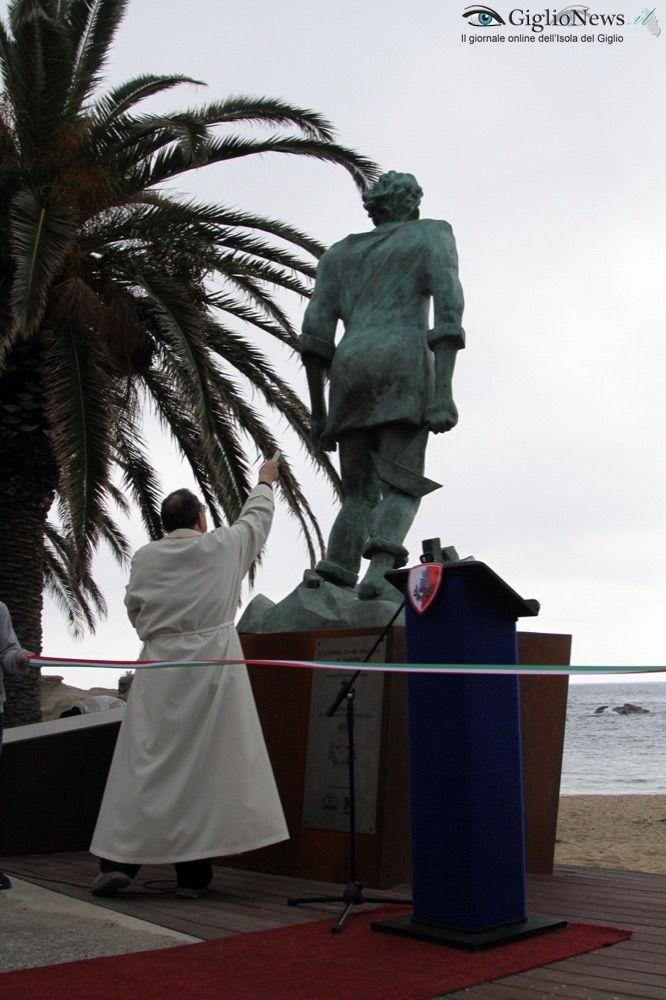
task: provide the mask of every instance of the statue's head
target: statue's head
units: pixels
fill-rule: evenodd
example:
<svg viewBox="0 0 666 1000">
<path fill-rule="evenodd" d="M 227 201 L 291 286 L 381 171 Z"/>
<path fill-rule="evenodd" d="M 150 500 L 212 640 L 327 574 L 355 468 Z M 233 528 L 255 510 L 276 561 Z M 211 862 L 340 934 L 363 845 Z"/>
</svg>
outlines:
<svg viewBox="0 0 666 1000">
<path fill-rule="evenodd" d="M 379 177 L 370 190 L 363 194 L 362 198 L 365 209 L 376 226 L 390 222 L 402 222 L 419 218 L 419 205 L 424 193 L 413 174 L 390 171 Z"/>
</svg>

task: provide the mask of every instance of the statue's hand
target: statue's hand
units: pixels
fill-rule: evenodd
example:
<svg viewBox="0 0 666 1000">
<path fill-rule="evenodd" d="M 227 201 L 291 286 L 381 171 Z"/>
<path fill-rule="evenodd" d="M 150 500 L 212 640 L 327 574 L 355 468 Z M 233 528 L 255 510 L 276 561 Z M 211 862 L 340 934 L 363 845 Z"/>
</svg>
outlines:
<svg viewBox="0 0 666 1000">
<path fill-rule="evenodd" d="M 326 432 L 326 418 L 312 420 L 311 431 L 311 438 L 316 448 L 322 451 L 327 451 L 332 452 L 337 450 L 337 445 L 335 439 L 329 436 Z"/>
<path fill-rule="evenodd" d="M 445 402 L 439 402 L 431 404 L 426 410 L 425 419 L 429 430 L 434 433 L 441 433 L 446 432 L 453 428 L 458 422 L 458 411 L 452 399 L 450 399 Z"/>
</svg>

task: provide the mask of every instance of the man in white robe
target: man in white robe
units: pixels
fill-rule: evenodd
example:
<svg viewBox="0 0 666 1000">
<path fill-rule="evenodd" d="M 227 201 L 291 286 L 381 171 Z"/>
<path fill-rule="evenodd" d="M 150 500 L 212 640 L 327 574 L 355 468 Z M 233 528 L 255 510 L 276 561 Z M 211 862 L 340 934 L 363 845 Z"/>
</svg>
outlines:
<svg viewBox="0 0 666 1000">
<path fill-rule="evenodd" d="M 138 668 L 133 679 L 90 851 L 100 857 L 100 873 L 91 886 L 94 895 L 112 895 L 128 885 L 143 863 L 175 863 L 178 897 L 194 898 L 206 890 L 212 878 L 212 858 L 260 848 L 289 838 L 245 665 L 210 664 L 203 667 Z M 269 536 L 274 507 L 272 488 L 279 472 L 276 458 L 261 465 L 258 482 L 233 525 L 207 532 L 205 509 L 192 493 L 182 489 L 166 498 L 161 510 L 166 536 L 139 549 L 133 559 L 125 601 L 130 619 L 143 643 L 139 660 L 184 662 L 243 658 L 243 653 L 234 623 L 242 581 Z"/>
</svg>

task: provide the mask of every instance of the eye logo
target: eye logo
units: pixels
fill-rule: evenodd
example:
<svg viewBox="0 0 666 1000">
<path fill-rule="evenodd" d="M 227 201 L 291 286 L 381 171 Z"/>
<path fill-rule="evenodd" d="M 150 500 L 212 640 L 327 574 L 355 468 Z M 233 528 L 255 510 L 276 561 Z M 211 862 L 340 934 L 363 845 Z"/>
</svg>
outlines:
<svg viewBox="0 0 666 1000">
<path fill-rule="evenodd" d="M 465 9 L 468 12 L 461 14 L 464 18 L 469 19 L 469 24 L 475 27 L 495 27 L 503 25 L 506 23 L 500 15 L 491 8 L 477 4 Z"/>
</svg>

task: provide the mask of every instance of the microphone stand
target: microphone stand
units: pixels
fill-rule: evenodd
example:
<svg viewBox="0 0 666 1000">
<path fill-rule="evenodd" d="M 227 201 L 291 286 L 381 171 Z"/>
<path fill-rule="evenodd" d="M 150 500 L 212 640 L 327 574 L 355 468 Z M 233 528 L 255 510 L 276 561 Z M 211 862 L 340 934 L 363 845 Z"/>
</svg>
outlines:
<svg viewBox="0 0 666 1000">
<path fill-rule="evenodd" d="M 353 907 L 367 903 L 377 903 L 409 905 L 411 901 L 406 899 L 370 897 L 365 894 L 365 883 L 357 879 L 356 836 L 355 769 L 354 727 L 355 717 L 354 708 L 355 690 L 354 685 L 363 668 L 358 668 L 353 675 L 342 683 L 340 691 L 326 713 L 327 717 L 333 717 L 343 702 L 346 701 L 346 716 L 348 733 L 349 831 L 350 880 L 340 896 L 325 896 L 298 898 L 289 897 L 286 902 L 291 906 L 310 903 L 339 902 L 344 903 L 344 908 L 339 918 L 331 928 L 331 933 L 340 933 L 344 922 Z M 370 659 L 404 607 L 404 599 L 380 636 L 362 662 L 367 663 Z"/>
</svg>

